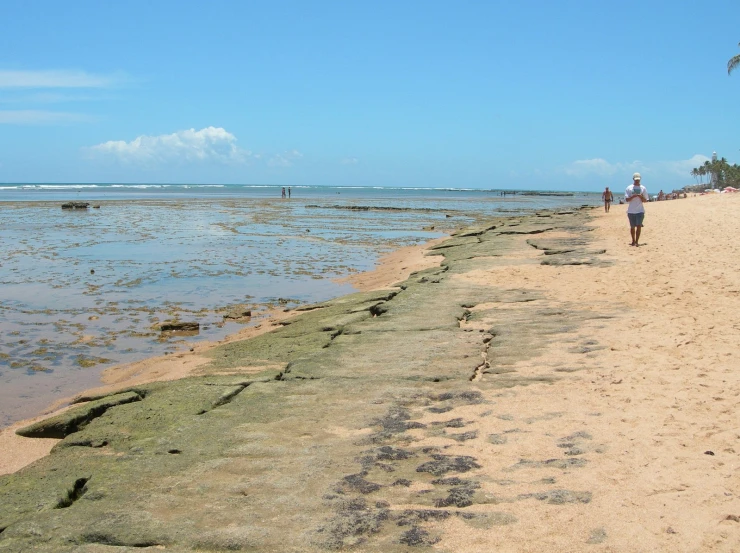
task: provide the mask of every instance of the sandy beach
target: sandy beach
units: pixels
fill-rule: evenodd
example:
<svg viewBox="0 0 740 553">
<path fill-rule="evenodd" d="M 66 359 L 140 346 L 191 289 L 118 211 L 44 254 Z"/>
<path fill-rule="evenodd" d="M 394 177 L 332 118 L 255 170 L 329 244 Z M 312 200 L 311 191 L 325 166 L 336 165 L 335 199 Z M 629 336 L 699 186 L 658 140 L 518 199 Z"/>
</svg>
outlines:
<svg viewBox="0 0 740 553">
<path fill-rule="evenodd" d="M 507 443 L 493 451 L 487 450 L 492 475 L 531 457 L 562 458 L 563 449 L 590 453 L 588 465 L 557 475 L 563 488 L 591 491 L 590 502 L 566 509 L 553 508 L 546 502 L 534 502 L 511 509 L 520 522 L 493 533 L 458 532 L 455 540 L 439 542 L 456 551 L 740 551 L 740 484 L 738 455 L 740 379 L 737 375 L 737 344 L 740 339 L 740 275 L 737 269 L 740 196 L 720 195 L 648 204 L 642 247 L 632 248 L 623 206 L 613 206 L 609 214 L 595 213 L 593 247 L 604 248 L 612 265 L 596 268 L 575 266 L 550 268 L 526 262 L 538 254 L 530 250 L 498 268 L 467 275 L 477 282 L 493 282 L 540 291 L 552 308 L 574 307 L 604 316 L 576 332 L 559 335 L 535 358 L 515 365 L 517 372 L 534 375 L 565 370 L 571 375 L 546 386 L 532 386 L 497 397 L 497 408 L 512 415 L 512 422 L 481 423 L 481 433 L 495 432 L 508 438 Z M 498 492 L 510 497 L 522 492 L 522 485 L 511 485 Z M 532 481 L 543 471 L 527 470 Z M 505 434 L 515 426 L 523 432 Z"/>
<path fill-rule="evenodd" d="M 740 478 L 738 470 L 740 379 L 736 371 L 740 334 L 739 195 L 723 194 L 648 204 L 641 248 L 631 247 L 624 206 L 510 220 L 433 244 L 424 257 L 417 247 L 394 253 L 377 271 L 352 277 L 369 308 L 344 309 L 340 300 L 312 312 L 275 312 L 257 329 L 185 352 L 107 371 L 105 387 L 85 394 L 93 398 L 153 382 L 185 377 L 210 378 L 208 386 L 233 386 L 232 395 L 188 416 L 194 426 L 180 432 L 194 436 L 223 427 L 241 431 L 216 453 L 199 446 L 191 465 L 174 465 L 151 496 L 130 499 L 147 516 L 116 511 L 127 525 L 140 524 L 141 539 L 128 538 L 123 531 L 88 520 L 75 546 L 124 545 L 178 550 L 409 551 L 417 547 L 456 552 L 612 551 L 740 551 Z M 96 484 L 94 463 L 146 458 L 150 445 L 158 462 L 186 463 L 175 435 L 150 434 L 137 439 L 128 418 L 102 429 L 103 418 L 165 393 L 154 387 L 74 432 L 62 439 L 16 437 L 13 431 L 36 421 L 24 421 L 0 432 L 0 474 L 17 472 L 0 483 L 15 510 L 0 511 L 0 552 L 29 543 L 95 501 L 78 501 L 47 519 L 27 507 L 64 492 L 37 492 L 31 483 L 61 466 L 82 498 L 127 497 L 112 483 Z M 323 310 L 333 315 L 316 326 L 332 337 L 310 351 L 298 322 Z M 256 409 L 231 398 L 275 394 L 270 382 L 280 385 L 282 406 L 267 403 Z M 293 332 L 277 354 L 266 337 L 272 329 Z M 174 520 L 179 516 L 204 535 L 193 543 Z M 194 517 L 192 499 L 210 507 Z M 401 290 L 397 296 L 383 296 L 382 290 Z"/>
</svg>

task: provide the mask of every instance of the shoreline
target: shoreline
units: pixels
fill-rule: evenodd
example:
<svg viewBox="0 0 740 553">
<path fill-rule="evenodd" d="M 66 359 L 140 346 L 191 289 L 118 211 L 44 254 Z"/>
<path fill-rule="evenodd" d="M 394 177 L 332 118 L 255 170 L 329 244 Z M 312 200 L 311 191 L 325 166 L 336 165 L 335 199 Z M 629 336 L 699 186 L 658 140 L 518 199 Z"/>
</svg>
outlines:
<svg viewBox="0 0 740 553">
<path fill-rule="evenodd" d="M 411 545 L 470 552 L 607 551 L 731 552 L 739 549 L 740 485 L 737 476 L 737 410 L 740 393 L 736 343 L 740 339 L 739 196 L 715 196 L 649 204 L 641 248 L 630 247 L 624 206 L 614 206 L 608 215 L 597 208 L 500 219 L 479 228 L 466 229 L 430 249 L 445 256 L 441 265 L 417 272 L 394 290 L 357 293 L 316 305 L 270 334 L 218 346 L 209 352 L 211 364 L 195 378 L 142 386 L 104 401 L 125 401 L 83 427 L 71 429 L 52 455 L 1 481 L 10 499 L 0 510 L 1 542 L 22 549 L 43 543 L 114 543 L 127 546 L 156 545 L 214 551 L 243 548 L 315 552 L 351 548 L 364 551 L 400 551 Z M 72 509 L 42 509 L 83 476 L 82 496 Z M 48 421 L 33 431 L 55 428 Z"/>
<path fill-rule="evenodd" d="M 111 394 L 119 390 L 146 383 L 170 381 L 188 377 L 200 366 L 211 361 L 202 355 L 220 345 L 246 340 L 266 333 L 280 326 L 280 322 L 300 314 L 300 310 L 275 308 L 261 314 L 257 325 L 250 325 L 217 341 L 207 341 L 190 344 L 189 350 L 173 352 L 172 354 L 150 357 L 139 361 L 112 366 L 101 372 L 101 385 L 86 389 L 72 396 L 54 401 L 35 416 L 17 421 L 6 427 L 0 429 L 0 456 L 0 475 L 13 473 L 47 455 L 59 440 L 22 437 L 16 434 L 16 430 L 61 413 L 81 402 L 81 398 Z M 404 280 L 413 272 L 430 268 L 439 263 L 442 257 L 423 254 L 431 247 L 447 239 L 442 237 L 418 245 L 402 247 L 380 257 L 374 269 L 337 279 L 337 283 L 350 283 L 359 291 L 366 291 L 384 289 Z"/>
<path fill-rule="evenodd" d="M 0 428 L 43 411 L 49 404 L 96 385 L 104 368 L 180 351 L 185 341 L 217 341 L 240 330 L 248 320 L 224 318 L 231 309 L 250 309 L 255 318 L 271 307 L 293 307 L 352 292 L 352 285 L 333 282 L 337 277 L 372 268 L 378 256 L 404 245 L 426 241 L 471 218 L 445 218 L 441 210 L 447 200 L 428 200 L 437 208 L 431 212 L 417 211 L 427 199 L 408 200 L 402 212 L 361 213 L 349 218 L 333 209 L 305 209 L 306 200 L 277 201 L 266 198 L 174 198 L 155 200 L 100 201 L 100 209 L 62 210 L 55 201 L 5 202 L 0 221 L 8 230 L 0 241 L 9 252 L 3 263 L 4 282 L 0 323 L 4 331 L 0 352 L 3 391 L 0 395 Z M 170 321 L 199 321 L 198 336 L 191 338 L 160 332 L 160 324 Z M 342 206 L 358 202 L 341 200 Z"/>
</svg>

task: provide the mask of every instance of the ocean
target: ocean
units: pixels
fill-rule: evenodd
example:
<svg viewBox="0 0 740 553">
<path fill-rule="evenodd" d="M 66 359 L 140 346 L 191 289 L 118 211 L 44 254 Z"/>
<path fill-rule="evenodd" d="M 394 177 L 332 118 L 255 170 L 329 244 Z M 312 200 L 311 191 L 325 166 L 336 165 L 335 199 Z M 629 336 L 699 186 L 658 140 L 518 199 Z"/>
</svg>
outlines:
<svg viewBox="0 0 740 553">
<path fill-rule="evenodd" d="M 351 284 L 336 282 L 349 274 L 372 269 L 380 256 L 402 246 L 417 245 L 494 216 L 524 214 L 540 210 L 600 204 L 600 194 L 535 192 L 468 189 L 290 186 L 290 199 L 281 197 L 282 187 L 269 185 L 105 184 L 0 184 L 0 243 L 3 252 L 0 273 L 0 427 L 35 414 L 52 402 L 98 385 L 101 371 L 110 366 L 184 349 L 193 342 L 220 339 L 245 325 L 256 324 L 267 310 L 318 302 L 354 291 Z M 198 322 L 199 330 L 188 335 L 161 332 L 161 324 L 170 321 Z M 252 311 L 252 317 L 234 320 L 223 317 L 236 309 Z M 87 209 L 61 209 L 66 202 L 90 203 Z"/>
</svg>

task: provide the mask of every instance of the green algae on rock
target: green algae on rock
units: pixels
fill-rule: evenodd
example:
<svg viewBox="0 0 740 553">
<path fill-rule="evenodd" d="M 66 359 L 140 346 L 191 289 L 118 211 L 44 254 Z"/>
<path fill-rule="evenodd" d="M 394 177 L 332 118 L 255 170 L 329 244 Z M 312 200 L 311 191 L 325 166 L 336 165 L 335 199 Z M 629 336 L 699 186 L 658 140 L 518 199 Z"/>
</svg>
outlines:
<svg viewBox="0 0 740 553">
<path fill-rule="evenodd" d="M 496 393 L 509 388 L 571 377 L 566 373 L 545 372 L 524 376 L 512 369 L 516 361 L 537 356 L 539 344 L 595 318 L 568 305 L 558 309 L 540 306 L 542 296 L 530 290 L 511 290 L 498 283 L 482 286 L 460 277 L 470 271 L 495 267 L 515 236 L 543 236 L 567 227 L 574 237 L 577 259 L 593 264 L 605 263 L 597 252 L 588 251 L 586 211 L 563 215 L 504 218 L 452 238 L 453 245 L 433 250 L 445 257 L 440 267 L 416 273 L 396 289 L 354 294 L 319 304 L 300 307 L 301 313 L 268 333 L 246 341 L 225 344 L 212 349 L 201 376 L 137 386 L 109 396 L 88 398 L 90 402 L 23 430 L 26 434 L 63 436 L 51 454 L 14 474 L 0 477 L 0 551 L 101 551 L 113 547 L 215 552 L 229 550 L 307 552 L 342 550 L 401 552 L 436 544 L 444 535 L 437 523 L 455 518 L 475 529 L 518 523 L 515 515 L 489 507 L 534 499 L 559 508 L 591 501 L 589 490 L 573 491 L 557 487 L 553 472 L 575 470 L 587 463 L 588 452 L 560 459 L 527 460 L 510 467 L 503 482 L 525 470 L 541 470 L 548 477 L 529 484 L 525 493 L 507 496 L 485 490 L 484 461 L 472 455 L 452 454 L 446 445 L 427 447 L 418 442 L 425 437 L 498 449 L 507 443 L 504 434 L 475 434 L 469 412 L 476 409 L 475 419 L 492 414 Z M 556 443 L 571 446 L 586 435 L 572 433 Z M 519 414 L 527 425 L 545 416 L 535 411 Z M 509 421 L 514 416 L 499 412 L 496 420 Z M 446 433 L 449 428 L 465 428 L 461 433 Z"/>
</svg>

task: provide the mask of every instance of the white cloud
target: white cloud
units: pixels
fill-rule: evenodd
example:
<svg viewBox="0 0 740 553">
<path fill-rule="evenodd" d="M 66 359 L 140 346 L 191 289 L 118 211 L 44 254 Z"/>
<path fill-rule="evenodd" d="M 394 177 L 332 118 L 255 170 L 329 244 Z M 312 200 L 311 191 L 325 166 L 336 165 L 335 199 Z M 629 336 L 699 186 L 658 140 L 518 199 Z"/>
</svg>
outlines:
<svg viewBox="0 0 740 553">
<path fill-rule="evenodd" d="M 0 104 L 10 104 L 29 109 L 0 111 L 0 124 L 31 125 L 69 123 L 95 120 L 95 117 L 77 113 L 55 112 L 34 108 L 44 107 L 49 104 L 67 102 L 83 102 L 99 99 L 100 92 L 93 89 L 107 89 L 130 80 L 123 74 L 119 73 L 105 75 L 76 70 L 8 70 L 0 69 L 0 88 L 3 92 Z M 79 89 L 86 89 L 82 94 L 75 94 Z"/>
<path fill-rule="evenodd" d="M 142 135 L 129 142 L 121 140 L 117 141 L 110 141 L 93 146 L 87 149 L 92 153 L 116 158 L 122 160 L 137 163 L 183 161 L 195 162 L 200 161 L 214 161 L 226 163 L 238 163 L 245 162 L 251 155 L 250 151 L 239 148 L 236 144 L 236 137 L 224 129 L 211 126 L 197 131 L 193 129 L 179 131 L 169 134 L 154 136 Z"/>
<path fill-rule="evenodd" d="M 294 149 L 295 150 L 287 151 L 281 154 L 275 154 L 268 159 L 267 165 L 271 167 L 291 167 L 294 163 L 294 161 L 298 159 L 304 157 L 302 153 Z"/>
<path fill-rule="evenodd" d="M 29 125 L 38 125 L 61 124 L 79 122 L 88 122 L 95 119 L 85 114 L 62 112 L 58 112 L 39 110 L 0 110 L 0 124 Z"/>
<path fill-rule="evenodd" d="M 114 86 L 126 80 L 124 76 L 119 73 L 108 75 L 97 75 L 77 70 L 0 70 L 0 88 L 106 88 Z"/>
<path fill-rule="evenodd" d="M 340 161 L 341 164 L 346 165 L 353 165 L 358 163 L 359 162 L 358 158 L 354 157 L 348 157 L 350 158 L 345 158 Z"/>
<path fill-rule="evenodd" d="M 640 161 L 624 162 L 610 162 L 601 158 L 578 160 L 563 168 L 564 172 L 571 177 L 580 178 L 622 176 L 628 180 L 632 173 L 636 171 L 654 178 L 671 178 L 680 177 L 690 179 L 690 171 L 694 168 L 704 164 L 709 158 L 702 154 L 696 154 L 690 158 L 684 160 L 658 161 L 644 162 Z"/>
<path fill-rule="evenodd" d="M 707 161 L 710 161 L 710 158 L 701 154 L 696 154 L 687 160 L 656 162 L 655 167 L 666 173 L 670 173 L 684 177 L 689 177 L 691 170 L 702 165 Z"/>
<path fill-rule="evenodd" d="M 602 158 L 592 158 L 594 159 L 578 160 L 574 161 L 568 166 L 564 168 L 564 172 L 568 175 L 578 177 L 603 176 L 602 177 L 617 175 L 618 173 L 631 172 L 642 170 L 646 170 L 644 165 L 641 161 L 611 163 Z"/>
</svg>

